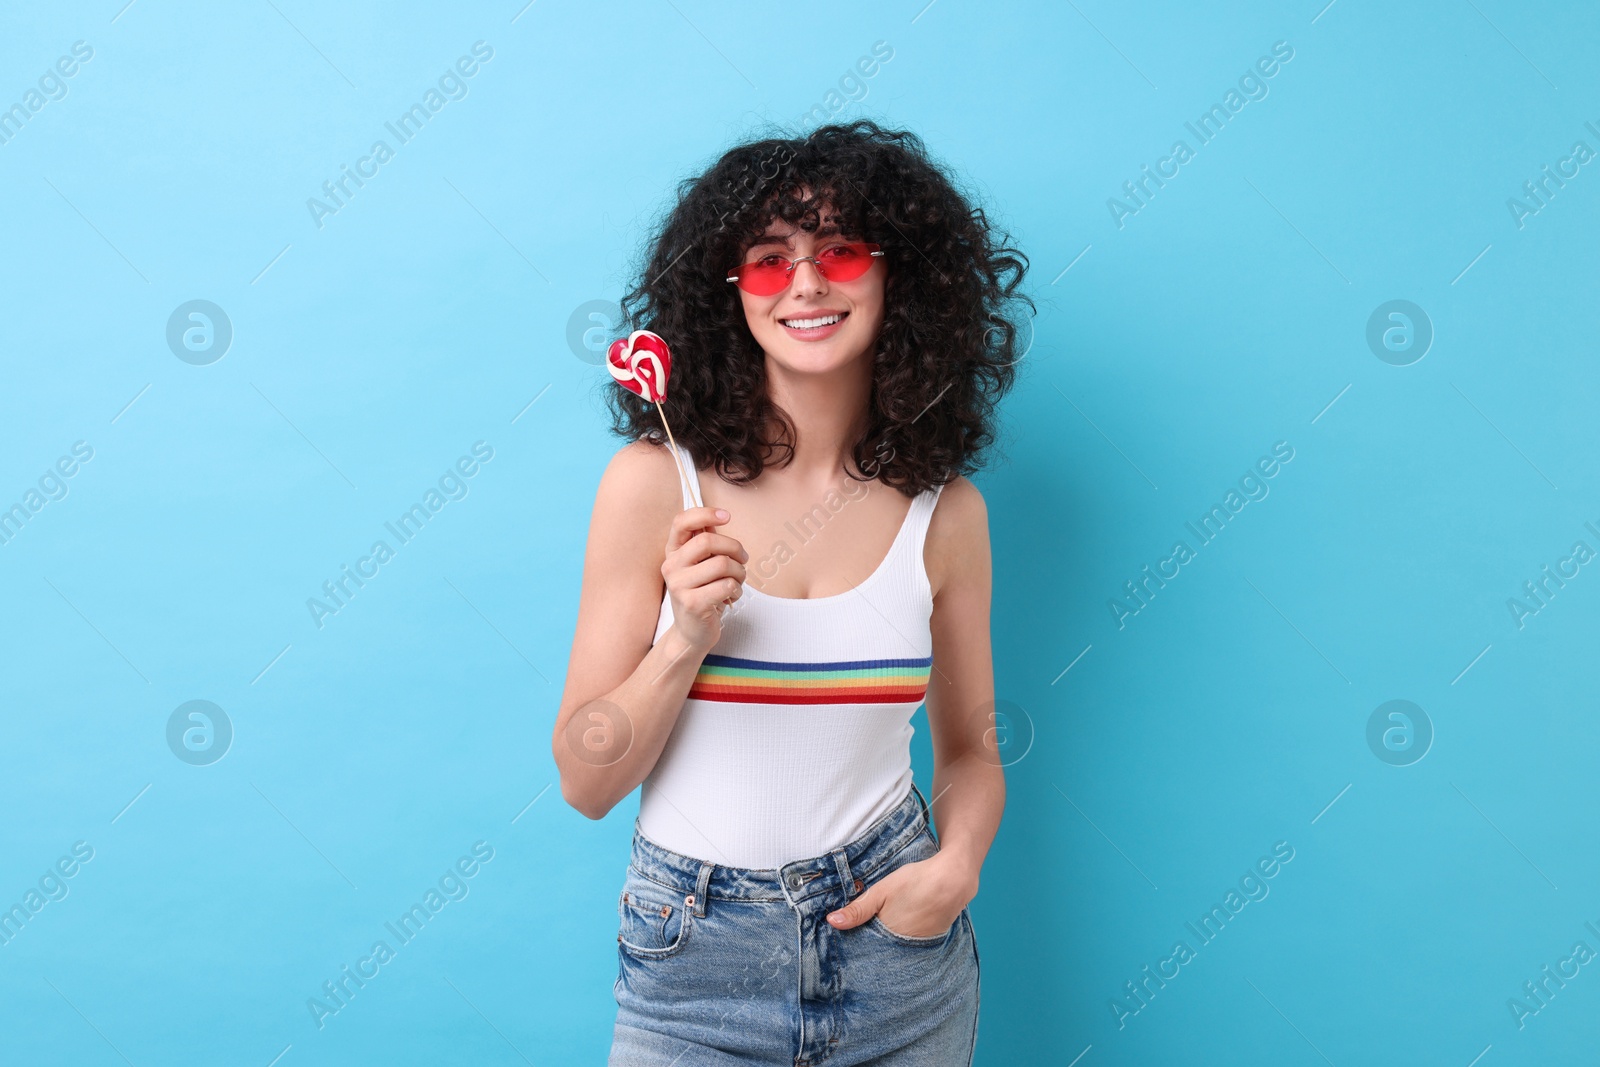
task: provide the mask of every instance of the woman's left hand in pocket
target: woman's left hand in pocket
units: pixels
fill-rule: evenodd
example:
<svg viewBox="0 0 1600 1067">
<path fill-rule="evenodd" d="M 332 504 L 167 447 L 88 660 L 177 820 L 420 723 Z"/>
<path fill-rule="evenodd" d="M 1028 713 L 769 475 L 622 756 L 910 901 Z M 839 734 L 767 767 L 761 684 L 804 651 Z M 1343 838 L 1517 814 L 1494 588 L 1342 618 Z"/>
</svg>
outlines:
<svg viewBox="0 0 1600 1067">
<path fill-rule="evenodd" d="M 951 857 L 941 853 L 924 860 L 907 863 L 866 888 L 864 892 L 842 908 L 828 914 L 828 920 L 837 929 L 850 929 L 865 923 L 875 916 L 894 933 L 909 937 L 935 937 L 947 931 L 976 893 L 976 879 L 953 863 Z"/>
</svg>

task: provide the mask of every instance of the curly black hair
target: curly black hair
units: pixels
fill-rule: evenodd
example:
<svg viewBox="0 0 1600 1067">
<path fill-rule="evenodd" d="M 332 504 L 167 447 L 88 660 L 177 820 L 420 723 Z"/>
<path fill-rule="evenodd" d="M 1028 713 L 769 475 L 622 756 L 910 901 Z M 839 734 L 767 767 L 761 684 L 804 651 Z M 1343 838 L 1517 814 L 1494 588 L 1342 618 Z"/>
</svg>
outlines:
<svg viewBox="0 0 1600 1067">
<path fill-rule="evenodd" d="M 675 438 L 696 460 L 737 485 L 752 482 L 781 451 L 792 461 L 796 427 L 767 394 L 764 356 L 749 329 L 740 299 L 726 273 L 775 218 L 810 232 L 820 224 L 819 209 L 831 206 L 845 235 L 881 245 L 888 268 L 866 431 L 852 451 L 856 467 L 909 496 L 979 469 L 981 455 L 993 441 L 993 410 L 1012 385 L 1018 359 L 1014 301 L 1034 302 L 1016 294 L 1029 261 L 993 232 L 981 208 L 972 207 L 914 134 L 861 121 L 819 127 L 805 137 L 769 137 L 735 146 L 700 176 L 681 181 L 675 206 L 649 240 L 637 284 L 621 301 L 626 329 L 648 329 L 668 341 L 674 362 L 664 407 Z M 616 435 L 632 440 L 664 441 L 660 418 L 647 401 L 609 382 L 604 383 Z"/>
</svg>

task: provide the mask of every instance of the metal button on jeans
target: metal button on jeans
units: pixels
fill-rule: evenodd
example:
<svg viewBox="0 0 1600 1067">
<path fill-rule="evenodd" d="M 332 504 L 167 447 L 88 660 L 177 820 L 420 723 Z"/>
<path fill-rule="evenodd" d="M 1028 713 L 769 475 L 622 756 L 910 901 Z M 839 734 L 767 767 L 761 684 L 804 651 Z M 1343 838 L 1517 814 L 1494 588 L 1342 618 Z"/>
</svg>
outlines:
<svg viewBox="0 0 1600 1067">
<path fill-rule="evenodd" d="M 802 879 L 800 875 L 796 874 L 791 874 L 788 881 L 790 888 L 797 889 L 801 887 L 802 883 Z"/>
</svg>

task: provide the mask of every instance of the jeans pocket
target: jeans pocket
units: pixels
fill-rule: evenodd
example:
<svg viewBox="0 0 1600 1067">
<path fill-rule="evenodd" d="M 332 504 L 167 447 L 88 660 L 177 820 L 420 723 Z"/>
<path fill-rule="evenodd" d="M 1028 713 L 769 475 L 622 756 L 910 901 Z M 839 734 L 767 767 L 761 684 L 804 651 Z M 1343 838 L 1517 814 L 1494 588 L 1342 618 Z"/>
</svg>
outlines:
<svg viewBox="0 0 1600 1067">
<path fill-rule="evenodd" d="M 934 947 L 942 945 L 948 940 L 961 920 L 959 915 L 944 932 L 926 937 L 916 937 L 898 933 L 887 926 L 875 915 L 869 921 L 869 925 L 879 933 L 897 943 L 917 947 Z"/>
<path fill-rule="evenodd" d="M 687 942 L 693 918 L 685 904 L 685 897 L 675 889 L 650 880 L 630 870 L 618 903 L 619 920 L 618 943 L 620 949 L 636 959 L 648 960 L 668 958 L 681 950 Z"/>
</svg>

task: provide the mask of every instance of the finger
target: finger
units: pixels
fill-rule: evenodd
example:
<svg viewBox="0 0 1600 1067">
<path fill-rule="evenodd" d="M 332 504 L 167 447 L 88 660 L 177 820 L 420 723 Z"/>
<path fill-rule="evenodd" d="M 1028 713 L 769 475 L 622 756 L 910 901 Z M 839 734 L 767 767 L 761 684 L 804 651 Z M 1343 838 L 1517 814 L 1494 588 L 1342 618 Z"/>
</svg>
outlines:
<svg viewBox="0 0 1600 1067">
<path fill-rule="evenodd" d="M 682 612 L 691 616 L 703 616 L 713 612 L 719 619 L 742 598 L 743 586 L 731 578 L 725 578 L 691 591 L 679 598 Z"/>
<path fill-rule="evenodd" d="M 696 507 L 679 512 L 674 518 L 670 527 L 665 551 L 669 554 L 679 549 L 700 532 L 714 529 L 729 520 L 717 517 L 718 509 L 706 507 Z"/>
<path fill-rule="evenodd" d="M 828 920 L 836 929 L 849 929 L 861 925 L 878 913 L 882 903 L 882 894 L 876 886 L 842 908 L 828 914 Z"/>
<path fill-rule="evenodd" d="M 713 606 L 720 614 L 725 609 L 730 607 L 743 596 L 743 584 L 730 578 L 715 584 L 709 588 L 713 597 L 721 593 L 721 599 L 717 600 Z"/>
<path fill-rule="evenodd" d="M 712 529 L 729 521 L 728 513 L 724 510 L 707 507 L 696 507 L 683 510 L 675 516 L 670 527 L 666 550 L 668 554 L 681 547 L 700 531 Z"/>
<path fill-rule="evenodd" d="M 675 554 L 683 565 L 696 563 L 715 555 L 725 555 L 743 563 L 748 561 L 748 554 L 738 540 L 725 535 L 705 531 L 693 535 Z"/>
<path fill-rule="evenodd" d="M 681 594 L 707 586 L 725 578 L 730 578 L 743 585 L 746 575 L 744 564 L 720 553 L 691 566 L 677 569 L 669 579 L 669 585 Z"/>
</svg>

